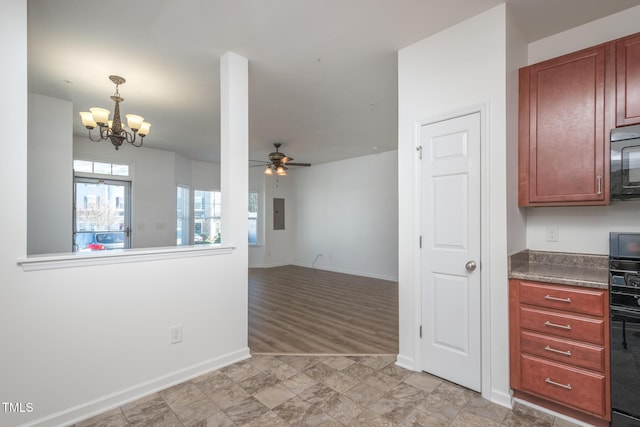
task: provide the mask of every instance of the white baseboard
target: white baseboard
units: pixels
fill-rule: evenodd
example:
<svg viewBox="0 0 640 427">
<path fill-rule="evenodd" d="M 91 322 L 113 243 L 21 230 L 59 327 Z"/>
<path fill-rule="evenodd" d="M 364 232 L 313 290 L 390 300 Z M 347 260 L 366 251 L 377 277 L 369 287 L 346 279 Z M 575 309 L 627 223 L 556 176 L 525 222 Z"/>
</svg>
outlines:
<svg viewBox="0 0 640 427">
<path fill-rule="evenodd" d="M 398 355 L 396 359 L 396 365 L 409 370 L 415 371 L 417 370 L 415 364 L 415 362 L 413 358 L 405 357 L 407 356 Z"/>
<path fill-rule="evenodd" d="M 538 411 L 546 413 L 555 417 L 563 419 L 581 427 L 592 427 L 592 425 L 576 419 L 567 416 L 538 405 L 532 403 L 518 398 L 513 398 L 513 403 L 517 402 L 525 406 L 538 410 Z"/>
<path fill-rule="evenodd" d="M 268 268 L 281 267 L 289 265 L 292 263 L 283 261 L 281 262 L 277 262 L 264 264 L 264 268 Z"/>
<path fill-rule="evenodd" d="M 391 276 L 353 270 L 341 268 L 332 267 L 324 265 L 315 265 L 299 262 L 294 262 L 293 265 L 301 267 L 312 268 L 319 270 L 329 271 L 339 273 L 359 276 L 373 278 L 377 279 L 397 282 L 399 278 Z"/>
<path fill-rule="evenodd" d="M 483 395 L 482 397 L 494 403 L 507 408 L 512 408 L 512 397 L 510 393 L 499 390 L 491 389 L 491 395 L 487 396 Z"/>
<path fill-rule="evenodd" d="M 120 406 L 166 388 L 251 357 L 249 347 L 220 356 L 198 364 L 185 368 L 96 399 L 30 422 L 21 427 L 44 427 L 70 425 Z"/>
</svg>

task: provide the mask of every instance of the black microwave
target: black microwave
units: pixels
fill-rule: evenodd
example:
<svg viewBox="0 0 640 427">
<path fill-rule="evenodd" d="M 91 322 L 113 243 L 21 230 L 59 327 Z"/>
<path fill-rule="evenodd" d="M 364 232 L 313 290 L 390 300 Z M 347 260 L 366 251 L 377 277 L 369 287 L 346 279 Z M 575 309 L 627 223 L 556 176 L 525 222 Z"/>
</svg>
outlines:
<svg viewBox="0 0 640 427">
<path fill-rule="evenodd" d="M 640 125 L 635 125 L 612 129 L 611 134 L 610 159 L 610 199 L 616 200 L 640 199 Z"/>
</svg>

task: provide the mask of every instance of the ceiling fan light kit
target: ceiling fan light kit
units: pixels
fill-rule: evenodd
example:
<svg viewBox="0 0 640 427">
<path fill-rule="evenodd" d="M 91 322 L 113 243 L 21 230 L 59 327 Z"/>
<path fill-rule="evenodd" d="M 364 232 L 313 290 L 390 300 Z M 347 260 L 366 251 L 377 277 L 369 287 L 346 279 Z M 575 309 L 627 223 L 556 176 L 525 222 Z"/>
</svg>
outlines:
<svg viewBox="0 0 640 427">
<path fill-rule="evenodd" d="M 285 155 L 285 154 L 279 151 L 279 149 L 282 144 L 280 143 L 275 143 L 273 144 L 277 151 L 269 153 L 268 157 L 269 161 L 267 162 L 258 161 L 258 162 L 267 164 L 263 174 L 268 175 L 285 176 L 287 175 L 286 171 L 288 170 L 287 164 L 291 166 L 303 166 L 308 167 L 312 165 L 309 163 L 290 163 L 294 159 Z"/>
<path fill-rule="evenodd" d="M 89 131 L 89 139 L 94 142 L 98 142 L 104 140 L 110 140 L 117 151 L 125 141 L 136 147 L 141 147 L 143 144 L 144 137 L 148 135 L 151 124 L 145 121 L 142 116 L 131 114 L 126 115 L 129 131 L 125 129 L 120 116 L 120 103 L 124 101 L 119 92 L 119 85 L 124 84 L 126 81 L 123 77 L 112 75 L 108 77 L 116 86 L 116 90 L 114 94 L 111 98 L 115 103 L 113 120 L 109 120 L 110 111 L 103 108 L 94 107 L 89 109 L 89 112 L 79 112 L 83 124 Z M 97 125 L 99 129 L 98 139 L 94 139 L 91 132 Z M 137 136 L 140 136 L 139 141 L 135 141 Z"/>
</svg>

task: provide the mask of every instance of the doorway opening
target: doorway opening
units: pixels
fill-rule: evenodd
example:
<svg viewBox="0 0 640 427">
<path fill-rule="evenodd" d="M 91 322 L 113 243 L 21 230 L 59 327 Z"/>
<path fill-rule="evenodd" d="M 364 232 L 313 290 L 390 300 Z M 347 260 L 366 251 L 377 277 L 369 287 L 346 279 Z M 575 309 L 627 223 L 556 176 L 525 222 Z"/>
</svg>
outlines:
<svg viewBox="0 0 640 427">
<path fill-rule="evenodd" d="M 131 182 L 118 180 L 82 177 L 74 177 L 73 235 L 73 252 L 81 252 L 98 251 L 131 248 L 130 212 L 131 188 Z"/>
</svg>

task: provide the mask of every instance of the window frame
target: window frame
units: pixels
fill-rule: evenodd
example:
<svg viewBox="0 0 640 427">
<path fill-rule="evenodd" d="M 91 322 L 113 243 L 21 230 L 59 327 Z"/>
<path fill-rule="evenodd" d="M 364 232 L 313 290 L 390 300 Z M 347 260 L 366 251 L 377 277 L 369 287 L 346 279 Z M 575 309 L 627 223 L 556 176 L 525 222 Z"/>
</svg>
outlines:
<svg viewBox="0 0 640 427">
<path fill-rule="evenodd" d="M 176 247 L 193 245 L 193 236 L 191 236 L 190 231 L 192 228 L 192 196 L 190 186 L 179 184 L 176 187 Z M 182 206 L 183 216 L 179 215 L 178 199 L 178 192 L 182 189 L 186 195 L 186 201 L 183 200 Z M 180 226 L 186 228 L 186 229 L 181 232 L 182 238 L 186 237 L 186 241 L 178 243 L 178 228 L 179 222 L 181 222 Z"/>
<path fill-rule="evenodd" d="M 194 239 L 196 234 L 197 226 L 196 222 L 198 219 L 203 220 L 212 220 L 215 225 L 213 225 L 214 229 L 213 241 L 204 241 L 196 243 L 195 240 L 193 244 L 214 244 L 218 245 L 221 244 L 221 219 L 222 193 L 220 190 L 199 188 L 194 188 L 192 194 L 192 200 L 191 204 L 192 212 L 192 218 L 191 223 L 193 228 L 192 237 Z M 196 215 L 196 192 L 213 193 L 213 216 L 204 216 L 200 217 Z M 197 210 L 206 210 L 204 205 L 201 209 Z M 217 199 L 220 203 L 215 203 Z M 211 232 L 209 237 L 211 240 Z M 219 205 L 218 209 L 215 208 Z"/>
<path fill-rule="evenodd" d="M 263 205 L 262 201 L 261 192 L 257 190 L 249 190 L 248 194 L 248 198 L 250 198 L 252 194 L 256 194 L 257 199 L 256 204 L 256 213 L 255 236 L 255 242 L 248 241 L 248 246 L 258 247 L 262 245 L 263 239 L 263 229 L 262 225 L 263 221 Z M 250 220 L 249 216 L 250 212 L 248 207 L 248 221 Z M 248 205 L 250 203 L 248 199 Z M 250 230 L 249 224 L 248 226 L 249 230 Z"/>
</svg>

